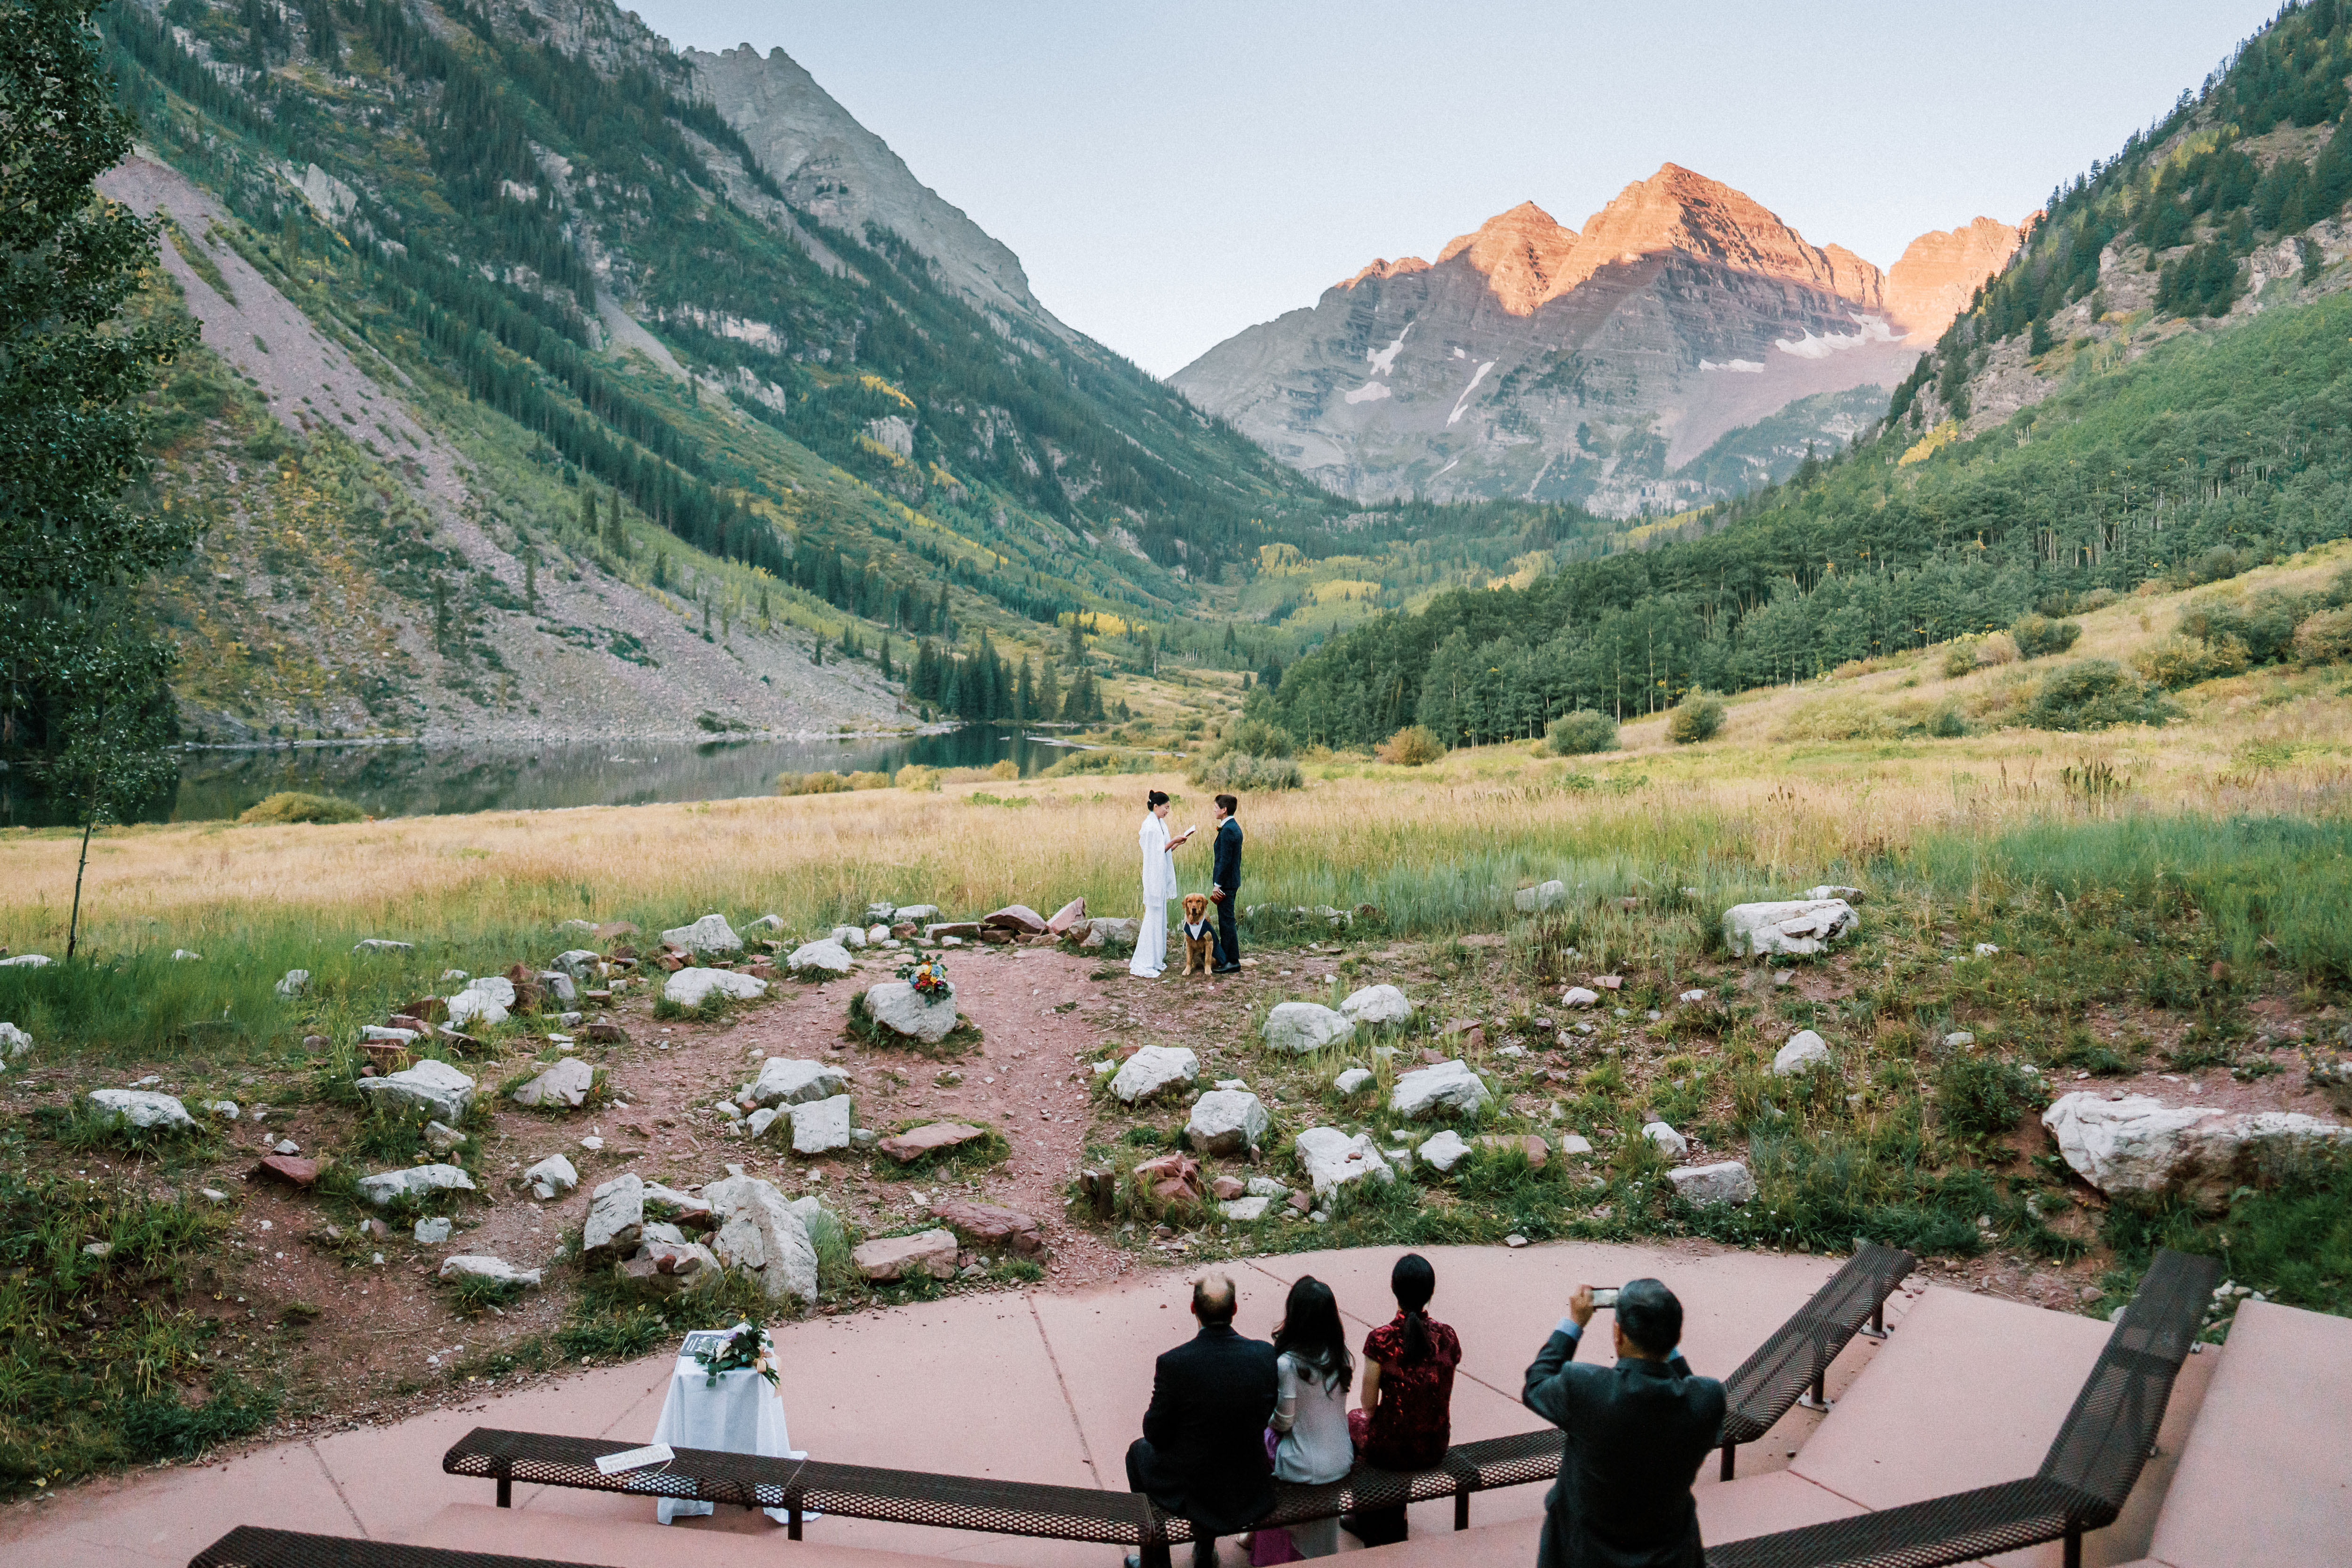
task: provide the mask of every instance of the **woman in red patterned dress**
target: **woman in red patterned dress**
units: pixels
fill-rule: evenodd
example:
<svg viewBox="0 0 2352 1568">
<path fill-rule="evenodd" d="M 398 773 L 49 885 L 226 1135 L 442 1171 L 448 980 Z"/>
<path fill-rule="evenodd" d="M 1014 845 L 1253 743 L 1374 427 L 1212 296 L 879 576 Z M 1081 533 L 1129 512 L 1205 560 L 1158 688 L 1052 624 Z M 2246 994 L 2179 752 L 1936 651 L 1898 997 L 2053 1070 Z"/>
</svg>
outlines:
<svg viewBox="0 0 2352 1568">
<path fill-rule="evenodd" d="M 1393 1320 L 1370 1332 L 1363 1345 L 1364 1378 L 1360 1409 L 1349 1414 L 1350 1432 L 1366 1464 L 1402 1472 L 1433 1467 L 1441 1461 L 1450 1443 L 1450 1397 L 1462 1351 L 1454 1329 L 1427 1316 L 1425 1309 L 1435 1289 L 1433 1268 L 1423 1256 L 1408 1253 L 1394 1265 L 1391 1284 L 1399 1310 Z M 1342 1520 L 1343 1527 L 1369 1547 L 1405 1540 L 1408 1525 L 1403 1507 L 1361 1511 Z"/>
</svg>

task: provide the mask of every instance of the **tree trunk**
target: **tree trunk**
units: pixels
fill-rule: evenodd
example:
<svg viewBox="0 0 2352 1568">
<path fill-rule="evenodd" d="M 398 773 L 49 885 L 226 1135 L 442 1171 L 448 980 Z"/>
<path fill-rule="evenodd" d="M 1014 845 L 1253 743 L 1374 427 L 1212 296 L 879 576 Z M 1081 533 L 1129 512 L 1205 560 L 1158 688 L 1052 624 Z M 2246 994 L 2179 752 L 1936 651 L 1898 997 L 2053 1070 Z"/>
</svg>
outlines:
<svg viewBox="0 0 2352 1568">
<path fill-rule="evenodd" d="M 66 961 L 69 963 L 74 956 L 78 936 L 79 907 L 84 873 L 87 865 L 88 847 L 95 821 L 95 813 L 86 818 L 84 835 L 80 848 L 69 927 Z"/>
</svg>

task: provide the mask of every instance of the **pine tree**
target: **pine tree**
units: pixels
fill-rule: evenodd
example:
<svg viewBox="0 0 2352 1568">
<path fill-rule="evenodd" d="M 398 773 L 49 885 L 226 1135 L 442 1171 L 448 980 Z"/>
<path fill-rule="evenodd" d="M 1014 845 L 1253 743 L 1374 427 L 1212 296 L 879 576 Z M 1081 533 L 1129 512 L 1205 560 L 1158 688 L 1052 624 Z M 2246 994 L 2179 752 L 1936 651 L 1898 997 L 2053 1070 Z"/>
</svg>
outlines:
<svg viewBox="0 0 2352 1568">
<path fill-rule="evenodd" d="M 1068 624 L 1067 654 L 1074 660 L 1083 661 L 1087 651 L 1078 615 L 1073 614 Z"/>
<path fill-rule="evenodd" d="M 622 524 L 620 494 L 616 489 L 611 492 L 605 527 L 605 543 L 607 551 L 617 559 L 625 559 L 627 555 L 627 542 Z"/>
<path fill-rule="evenodd" d="M 891 654 L 889 637 L 885 633 L 880 645 L 878 663 L 881 675 L 886 681 L 896 679 Z"/>
<path fill-rule="evenodd" d="M 2049 353 L 2053 344 L 2047 321 L 2038 316 L 2032 321 L 2029 335 L 2028 353 L 2031 357 L 2038 358 Z"/>
<path fill-rule="evenodd" d="M 1035 718 L 1040 721 L 1052 722 L 1061 719 L 1062 698 L 1055 661 L 1050 658 L 1041 660 L 1041 668 L 1033 704 Z"/>
<path fill-rule="evenodd" d="M 579 527 L 583 538 L 593 542 L 598 535 L 598 517 L 593 492 L 583 486 L 581 495 Z"/>
</svg>

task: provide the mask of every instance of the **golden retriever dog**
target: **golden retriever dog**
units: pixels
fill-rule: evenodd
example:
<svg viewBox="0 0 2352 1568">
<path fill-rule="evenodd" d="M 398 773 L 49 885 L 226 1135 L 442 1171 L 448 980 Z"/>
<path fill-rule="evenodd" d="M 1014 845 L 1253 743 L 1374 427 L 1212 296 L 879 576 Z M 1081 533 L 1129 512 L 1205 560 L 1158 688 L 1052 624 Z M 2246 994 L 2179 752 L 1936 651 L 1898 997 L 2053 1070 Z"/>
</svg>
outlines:
<svg viewBox="0 0 2352 1568">
<path fill-rule="evenodd" d="M 1208 919 L 1209 900 L 1203 894 L 1190 894 L 1182 898 L 1185 957 L 1184 974 L 1208 974 L 1213 966 L 1213 928 Z"/>
</svg>

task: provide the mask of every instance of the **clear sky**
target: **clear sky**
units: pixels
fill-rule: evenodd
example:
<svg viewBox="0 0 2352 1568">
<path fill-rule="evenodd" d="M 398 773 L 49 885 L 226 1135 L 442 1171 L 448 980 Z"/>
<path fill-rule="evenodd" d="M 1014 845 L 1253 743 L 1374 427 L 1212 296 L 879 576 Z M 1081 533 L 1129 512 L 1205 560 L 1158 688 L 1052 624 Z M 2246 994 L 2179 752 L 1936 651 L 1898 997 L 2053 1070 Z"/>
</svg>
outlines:
<svg viewBox="0 0 2352 1568">
<path fill-rule="evenodd" d="M 1885 268 L 1915 235 L 1984 215 L 2014 221 L 2196 85 L 2278 8 L 2274 0 L 1979 0 L 1937 5 L 1809 0 L 1624 0 L 1609 5 L 1480 0 L 1198 0 L 1158 6 L 1107 0 L 635 0 L 646 22 L 680 47 L 782 47 L 929 184 L 1021 256 L 1038 298 L 1062 319 L 1164 375 L 1240 329 L 1303 305 L 1373 258 L 1421 254 L 1525 199 L 1575 228 L 1619 190 L 1671 160 L 1745 191 L 1818 245 L 1837 241 Z"/>
</svg>

